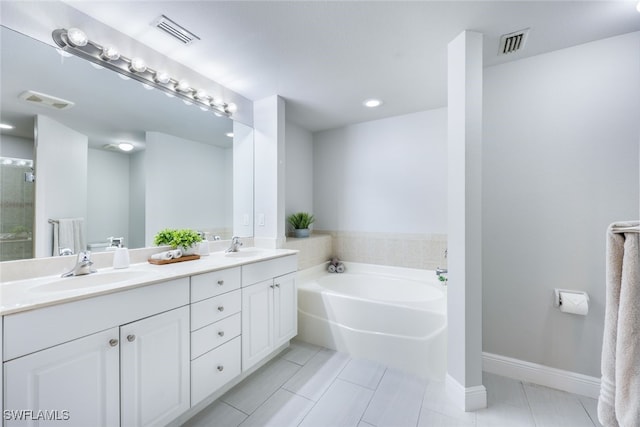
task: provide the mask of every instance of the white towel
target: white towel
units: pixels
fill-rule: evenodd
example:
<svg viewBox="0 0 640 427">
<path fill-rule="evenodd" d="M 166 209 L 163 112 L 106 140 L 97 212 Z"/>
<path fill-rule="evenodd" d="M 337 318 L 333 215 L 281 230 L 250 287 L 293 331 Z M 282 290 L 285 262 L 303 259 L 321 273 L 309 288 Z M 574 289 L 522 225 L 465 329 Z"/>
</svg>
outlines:
<svg viewBox="0 0 640 427">
<path fill-rule="evenodd" d="M 598 403 L 598 419 L 606 427 L 634 427 L 640 425 L 640 252 L 640 234 L 631 232 L 627 233 L 615 233 L 616 228 L 638 226 L 638 222 L 611 224 L 607 233 L 607 257 L 605 319 L 601 367 L 602 373 L 601 388 Z"/>
<path fill-rule="evenodd" d="M 75 254 L 86 249 L 86 244 L 83 231 L 84 225 L 84 218 L 62 218 L 57 220 L 57 222 L 53 222 L 53 256 L 59 256 L 59 250 L 63 248 L 68 248 Z"/>
</svg>

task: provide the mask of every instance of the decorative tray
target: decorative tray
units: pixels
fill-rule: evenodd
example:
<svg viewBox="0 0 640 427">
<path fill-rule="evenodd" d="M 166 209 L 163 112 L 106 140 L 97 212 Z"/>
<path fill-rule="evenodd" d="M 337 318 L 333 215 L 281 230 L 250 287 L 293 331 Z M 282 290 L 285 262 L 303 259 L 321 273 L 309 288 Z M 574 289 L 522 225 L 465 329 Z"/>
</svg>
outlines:
<svg viewBox="0 0 640 427">
<path fill-rule="evenodd" d="M 148 258 L 148 262 L 155 265 L 161 265 L 194 260 L 200 259 L 200 255 L 184 255 L 179 258 L 170 259 L 166 260 L 159 260 Z"/>
</svg>

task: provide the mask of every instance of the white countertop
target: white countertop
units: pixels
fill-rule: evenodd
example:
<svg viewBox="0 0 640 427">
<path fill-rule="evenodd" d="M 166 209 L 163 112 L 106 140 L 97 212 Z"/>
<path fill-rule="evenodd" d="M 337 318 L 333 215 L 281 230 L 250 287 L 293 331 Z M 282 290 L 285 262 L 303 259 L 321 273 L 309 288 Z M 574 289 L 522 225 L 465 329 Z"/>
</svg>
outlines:
<svg viewBox="0 0 640 427">
<path fill-rule="evenodd" d="M 112 268 L 103 268 L 90 275 L 62 278 L 58 275 L 0 283 L 0 316 L 97 296 L 193 275 L 229 268 L 294 254 L 299 251 L 286 249 L 264 249 L 249 247 L 234 253 L 214 252 L 197 260 L 158 265 L 147 263 L 132 264 L 129 268 L 116 270 Z"/>
</svg>

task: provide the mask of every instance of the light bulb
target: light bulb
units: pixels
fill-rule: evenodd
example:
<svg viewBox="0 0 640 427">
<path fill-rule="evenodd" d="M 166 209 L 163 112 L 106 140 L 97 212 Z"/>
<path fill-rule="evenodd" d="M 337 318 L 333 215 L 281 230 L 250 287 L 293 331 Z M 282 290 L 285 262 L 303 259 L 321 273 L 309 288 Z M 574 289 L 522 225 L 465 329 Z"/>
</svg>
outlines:
<svg viewBox="0 0 640 427">
<path fill-rule="evenodd" d="M 225 134 L 227 137 L 233 138 L 234 135 L 233 132 L 229 132 Z"/>
<path fill-rule="evenodd" d="M 176 84 L 175 89 L 181 92 L 186 92 L 191 90 L 188 81 L 184 80 L 181 80 Z"/>
<path fill-rule="evenodd" d="M 75 47 L 83 47 L 88 43 L 88 39 L 85 33 L 81 30 L 77 28 L 70 28 L 67 32 L 67 38 L 70 44 Z"/>
<path fill-rule="evenodd" d="M 206 102 L 209 98 L 209 97 L 205 91 L 203 90 L 198 90 L 195 94 L 195 98 L 202 101 Z"/>
<path fill-rule="evenodd" d="M 380 106 L 382 103 L 382 101 L 377 99 L 368 99 L 363 102 L 363 105 L 369 108 L 374 108 Z"/>
<path fill-rule="evenodd" d="M 109 47 L 104 47 L 101 54 L 101 58 L 108 61 L 109 60 L 116 60 L 120 58 L 120 54 L 116 48 L 112 46 L 107 46 Z"/>
<path fill-rule="evenodd" d="M 236 104 L 234 103 L 229 103 L 226 108 L 226 112 L 227 111 L 230 113 L 234 113 L 236 112 L 238 108 Z"/>
<path fill-rule="evenodd" d="M 162 84 L 166 84 L 170 82 L 170 78 L 169 74 L 163 71 L 160 71 L 155 73 L 154 80 L 158 83 Z"/>
<path fill-rule="evenodd" d="M 134 72 L 141 73 L 145 72 L 147 68 L 146 64 L 144 60 L 140 58 L 133 58 L 130 64 L 129 69 Z"/>
</svg>

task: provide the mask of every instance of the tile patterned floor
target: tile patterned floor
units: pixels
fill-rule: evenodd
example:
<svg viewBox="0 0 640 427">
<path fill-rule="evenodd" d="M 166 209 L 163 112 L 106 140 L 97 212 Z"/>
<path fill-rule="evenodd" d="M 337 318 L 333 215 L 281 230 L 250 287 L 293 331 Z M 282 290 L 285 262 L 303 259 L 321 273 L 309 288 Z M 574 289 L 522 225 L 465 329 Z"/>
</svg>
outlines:
<svg viewBox="0 0 640 427">
<path fill-rule="evenodd" d="M 453 406 L 448 400 L 441 382 L 430 382 L 370 361 L 353 359 L 346 355 L 299 341 L 293 341 L 290 348 L 232 389 L 184 425 L 191 427 L 233 427 L 237 426 L 276 427 L 333 427 L 342 426 L 365 427 L 488 427 L 588 427 L 599 426 L 596 413 L 596 400 L 485 373 L 484 384 L 488 391 L 488 409 L 466 413 Z"/>
</svg>

